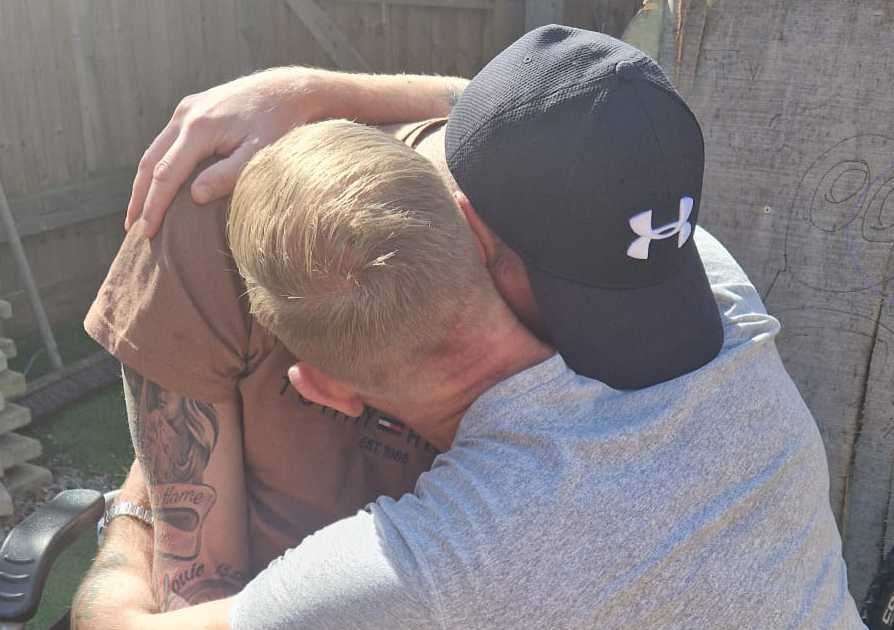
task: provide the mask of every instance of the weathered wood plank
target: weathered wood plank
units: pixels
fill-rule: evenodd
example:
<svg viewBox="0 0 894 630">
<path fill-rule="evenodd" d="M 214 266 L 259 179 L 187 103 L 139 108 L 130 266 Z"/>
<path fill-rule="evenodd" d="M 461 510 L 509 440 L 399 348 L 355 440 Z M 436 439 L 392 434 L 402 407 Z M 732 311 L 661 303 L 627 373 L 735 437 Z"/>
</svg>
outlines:
<svg viewBox="0 0 894 630">
<path fill-rule="evenodd" d="M 371 68 L 382 68 L 386 67 L 387 43 L 385 36 L 385 27 L 382 8 L 382 4 L 353 4 L 340 2 L 328 4 L 326 9 L 336 26 L 352 44 L 357 52 Z"/>
<path fill-rule="evenodd" d="M 63 132 L 63 122 L 59 86 L 53 79 L 58 74 L 54 56 L 54 47 L 52 43 L 40 41 L 39 33 L 50 25 L 52 8 L 49 0 L 30 0 L 27 4 L 26 18 L 28 23 L 31 46 L 29 54 L 33 70 L 31 77 L 35 92 L 36 117 L 42 133 L 41 142 L 44 149 L 41 158 L 45 169 L 40 187 L 57 186 L 69 180 L 68 165 Z"/>
<path fill-rule="evenodd" d="M 237 76 L 231 68 L 236 65 L 232 59 L 239 54 L 237 42 L 225 42 L 221 35 L 235 31 L 235 6 L 232 0 L 200 0 L 202 54 L 201 55 L 202 65 L 205 70 L 204 83 L 209 86 L 220 84 Z"/>
<path fill-rule="evenodd" d="M 436 9 L 421 7 L 407 7 L 407 31 L 404 36 L 407 44 L 408 65 L 407 70 L 420 73 L 435 73 L 434 60 L 431 52 L 432 48 L 433 31 L 435 27 L 433 16 Z"/>
<path fill-rule="evenodd" d="M 148 3 L 144 1 L 132 2 L 122 5 L 117 18 L 120 25 L 116 32 L 116 43 L 120 57 L 117 72 L 126 74 L 126 80 L 120 83 L 120 89 L 128 91 L 128 95 L 122 101 L 122 108 L 132 107 L 131 114 L 132 120 L 130 134 L 133 144 L 127 157 L 135 162 L 161 128 L 162 122 L 159 118 L 161 94 L 157 87 L 165 80 L 158 74 L 158 59 L 161 47 L 151 36 L 152 23 L 158 22 L 159 17 L 152 14 Z"/>
<path fill-rule="evenodd" d="M 408 38 L 409 32 L 409 7 L 389 4 L 386 8 L 388 15 L 387 23 L 390 35 L 389 39 L 388 54 L 389 72 L 407 72 L 409 65 Z"/>
<path fill-rule="evenodd" d="M 454 63 L 454 70 L 451 74 L 471 78 L 491 59 L 486 52 L 490 42 L 487 35 L 489 24 L 493 19 L 493 12 L 485 12 L 465 10 L 456 12 L 457 29 L 453 39 L 453 50 L 446 50 L 444 54 L 448 58 L 453 57 Z"/>
<path fill-rule="evenodd" d="M 520 36 L 525 30 L 525 3 L 514 0 L 496 0 L 492 14 L 490 18 L 485 41 L 485 60 L 488 61 Z"/>
<path fill-rule="evenodd" d="M 39 290 L 52 323 L 82 318 L 103 279 L 123 237 L 121 215 L 116 213 L 110 216 L 83 222 L 23 238 L 23 244 L 28 254 Z M 12 318 L 4 322 L 4 336 L 15 337 L 34 331 L 34 321 L 25 294 L 19 287 L 16 271 L 8 246 L 0 245 L 0 299 L 12 302 Z"/>
<path fill-rule="evenodd" d="M 19 233 L 23 237 L 44 232 L 110 215 L 118 214 L 122 216 L 130 193 L 130 187 L 134 172 L 133 168 L 123 168 L 102 176 L 98 176 L 79 183 L 48 190 L 41 193 L 9 200 L 9 204 L 16 222 Z M 0 226 L 0 244 L 7 242 L 8 238 L 4 230 Z"/>
<path fill-rule="evenodd" d="M 99 163 L 100 143 L 98 139 L 102 134 L 102 125 L 99 106 L 99 88 L 95 63 L 95 36 L 93 28 L 92 7 L 87 0 L 74 0 L 66 5 L 70 13 L 72 56 L 74 61 L 80 107 L 84 152 L 88 172 L 96 171 Z"/>
<path fill-rule="evenodd" d="M 367 61 L 358 53 L 349 40 L 341 31 L 326 12 L 313 0 L 285 0 L 288 6 L 298 15 L 339 69 L 351 71 L 370 71 L 371 67 Z"/>
<path fill-rule="evenodd" d="M 528 31 L 547 24 L 559 24 L 563 22 L 565 9 L 565 0 L 525 0 L 526 14 L 525 27 Z"/>
<path fill-rule="evenodd" d="M 0 90 L 0 171 L 3 175 L 5 184 L 10 194 L 24 194 L 27 190 L 24 173 L 24 165 L 22 157 L 23 140 L 21 136 L 23 127 L 19 122 L 20 109 L 25 105 L 19 94 L 13 89 L 7 88 Z M 13 4 L 0 2 L 0 51 L 3 61 L 0 65 L 0 85 L 12 86 L 17 72 L 21 72 L 15 52 L 6 50 L 12 43 L 12 31 L 21 27 L 14 19 Z"/>
<path fill-rule="evenodd" d="M 842 530 L 851 591 L 861 598 L 882 554 L 894 538 L 887 525 L 892 515 L 892 464 L 894 460 L 894 312 L 891 308 L 894 270 L 894 203 L 891 157 L 894 152 L 894 135 L 887 132 L 894 114 L 894 79 L 887 59 L 876 51 L 894 49 L 894 13 L 888 0 L 869 0 L 858 5 L 785 0 L 743 0 L 737 3 L 688 3 L 680 39 L 675 39 L 679 85 L 704 127 L 708 159 L 703 196 L 703 223 L 725 242 L 761 290 L 770 310 L 784 325 L 778 344 L 782 357 L 817 419 L 829 458 L 831 500 Z"/>
<path fill-rule="evenodd" d="M 34 38 L 27 12 L 27 3 L 22 0 L 10 0 L 4 4 L 9 11 L 10 23 L 4 34 L 4 51 L 3 64 L 16 69 L 4 77 L 4 90 L 16 95 L 19 106 L 13 109 L 16 117 L 14 123 L 20 128 L 18 157 L 22 174 L 23 189 L 16 191 L 21 194 L 38 190 L 47 180 L 47 148 L 39 116 L 38 101 L 31 60 Z"/>
<path fill-rule="evenodd" d="M 202 16 L 200 0 L 182 0 L 178 3 L 181 10 L 182 39 L 185 57 L 181 65 L 186 71 L 183 76 L 183 93 L 188 93 L 202 91 L 212 86 L 209 77 L 208 62 L 212 61 L 205 56 L 202 35 Z"/>
<path fill-rule="evenodd" d="M 630 21 L 643 5 L 643 0 L 565 0 L 564 14 L 561 23 L 572 25 L 609 34 L 616 37 L 620 37 Z M 645 4 L 656 4 L 660 3 L 666 6 L 669 0 L 648 0 Z"/>
<path fill-rule="evenodd" d="M 67 179 L 54 182 L 54 186 L 64 185 L 87 176 L 87 165 L 84 156 L 84 140 L 75 59 L 72 53 L 70 8 L 58 8 L 54 6 L 49 15 L 50 25 L 43 24 L 39 25 L 39 31 L 42 35 L 47 30 L 51 44 L 47 44 L 53 51 L 54 65 L 53 72 L 45 79 L 55 88 L 55 99 L 59 104 L 61 116 L 61 135 L 59 139 L 64 147 Z"/>
<path fill-rule="evenodd" d="M 385 4 L 395 6 L 408 6 L 453 9 L 468 9 L 491 10 L 501 0 L 386 0 L 384 3 L 383 0 L 339 0 L 339 2 L 346 4 L 373 4 L 380 5 Z M 509 0 L 521 4 L 525 0 Z"/>
<path fill-rule="evenodd" d="M 432 72 L 448 75 L 456 75 L 460 74 L 457 66 L 458 58 L 457 54 L 452 54 L 458 46 L 459 29 L 458 18 L 459 11 L 436 8 L 428 8 L 424 9 L 430 16 L 431 27 L 430 32 L 431 36 L 427 48 L 429 59 L 429 66 Z"/>
</svg>

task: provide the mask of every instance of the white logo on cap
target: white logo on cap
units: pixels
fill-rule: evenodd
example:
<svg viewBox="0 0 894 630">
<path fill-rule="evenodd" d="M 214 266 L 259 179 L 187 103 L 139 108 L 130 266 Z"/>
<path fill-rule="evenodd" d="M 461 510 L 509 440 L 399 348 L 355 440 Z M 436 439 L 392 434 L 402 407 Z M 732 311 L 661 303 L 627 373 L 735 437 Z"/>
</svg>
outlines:
<svg viewBox="0 0 894 630">
<path fill-rule="evenodd" d="M 678 221 L 660 227 L 655 230 L 652 226 L 652 209 L 636 215 L 629 220 L 629 224 L 634 233 L 638 236 L 627 249 L 627 255 L 633 259 L 645 260 L 649 259 L 649 248 L 652 240 L 663 240 L 678 234 L 678 248 L 682 248 L 692 234 L 692 226 L 689 220 L 693 207 L 693 198 L 684 196 L 680 201 Z"/>
</svg>

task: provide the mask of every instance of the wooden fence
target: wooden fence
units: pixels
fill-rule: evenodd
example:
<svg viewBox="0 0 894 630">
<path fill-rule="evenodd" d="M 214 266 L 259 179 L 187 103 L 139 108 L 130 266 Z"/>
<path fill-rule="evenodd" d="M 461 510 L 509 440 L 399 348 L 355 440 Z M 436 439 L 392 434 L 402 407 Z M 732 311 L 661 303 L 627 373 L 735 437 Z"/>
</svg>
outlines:
<svg viewBox="0 0 894 630">
<path fill-rule="evenodd" d="M 289 64 L 393 72 L 419 72 L 471 76 L 498 51 L 530 27 L 543 22 L 558 21 L 619 33 L 641 2 L 637 0 L 0 0 L 0 173 L 52 321 L 83 315 L 120 242 L 122 218 L 135 163 L 182 97 L 260 68 Z M 0 231 L 0 298 L 12 301 L 16 318 L 8 324 L 9 333 L 22 334 L 32 329 L 30 310 L 19 287 L 12 261 Z"/>
<path fill-rule="evenodd" d="M 828 455 L 831 499 L 843 538 L 851 592 L 861 598 L 884 556 L 894 545 L 894 285 L 894 137 L 889 130 L 894 119 L 894 82 L 890 51 L 894 49 L 894 5 L 888 0 L 865 0 L 855 3 L 796 0 L 679 0 L 673 4 L 684 9 L 662 17 L 663 29 L 640 28 L 640 44 L 650 42 L 703 125 L 707 159 L 701 221 L 728 246 L 760 291 L 770 313 L 779 318 L 783 329 L 776 341 L 784 361 L 819 424 Z M 637 24 L 660 16 L 667 4 L 650 0 L 651 10 L 638 16 Z"/>
</svg>

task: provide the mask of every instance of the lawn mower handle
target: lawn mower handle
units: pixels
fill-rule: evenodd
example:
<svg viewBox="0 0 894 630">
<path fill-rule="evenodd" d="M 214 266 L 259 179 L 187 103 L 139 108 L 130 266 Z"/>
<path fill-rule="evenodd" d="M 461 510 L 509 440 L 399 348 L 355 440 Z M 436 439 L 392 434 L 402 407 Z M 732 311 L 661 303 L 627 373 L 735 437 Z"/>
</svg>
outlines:
<svg viewBox="0 0 894 630">
<path fill-rule="evenodd" d="M 50 501 L 39 507 L 24 520 L 12 529 L 0 548 L 0 630 L 19 630 L 36 613 L 50 569 L 61 552 L 87 530 L 95 531 L 96 524 L 106 508 L 103 494 L 97 491 L 84 489 L 63 490 Z"/>
</svg>

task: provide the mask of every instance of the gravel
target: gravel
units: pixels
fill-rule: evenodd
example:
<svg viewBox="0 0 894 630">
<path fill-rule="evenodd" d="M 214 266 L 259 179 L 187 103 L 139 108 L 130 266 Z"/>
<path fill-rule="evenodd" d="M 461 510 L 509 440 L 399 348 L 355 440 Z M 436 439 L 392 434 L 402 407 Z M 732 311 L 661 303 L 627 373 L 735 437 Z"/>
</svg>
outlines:
<svg viewBox="0 0 894 630">
<path fill-rule="evenodd" d="M 51 499 L 62 490 L 83 488 L 94 489 L 104 493 L 115 489 L 120 485 L 111 475 L 103 474 L 91 474 L 85 473 L 72 466 L 60 456 L 49 462 L 44 461 L 40 464 L 49 467 L 53 474 L 53 482 L 43 489 L 34 492 L 21 494 L 13 496 L 14 510 L 14 515 L 0 518 L 0 528 L 4 539 L 13 526 L 17 524 L 33 512 L 35 508 Z"/>
</svg>

